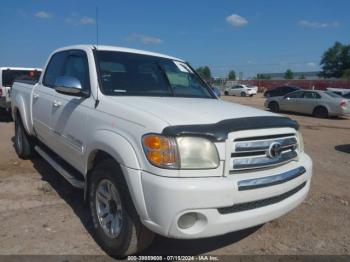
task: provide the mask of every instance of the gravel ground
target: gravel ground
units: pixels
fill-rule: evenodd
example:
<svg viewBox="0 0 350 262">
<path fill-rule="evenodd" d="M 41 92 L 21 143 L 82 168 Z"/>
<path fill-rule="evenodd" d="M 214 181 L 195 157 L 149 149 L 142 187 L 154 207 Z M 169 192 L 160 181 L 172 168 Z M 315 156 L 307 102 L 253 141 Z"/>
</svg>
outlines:
<svg viewBox="0 0 350 262">
<path fill-rule="evenodd" d="M 209 239 L 183 241 L 156 237 L 155 242 L 144 254 L 163 255 L 175 254 L 197 255 L 201 254 L 228 255 L 276 254 L 281 255 L 311 254 L 330 255 L 338 254 L 350 255 L 350 118 L 318 119 L 307 116 L 287 114 L 300 123 L 305 143 L 305 150 L 314 161 L 314 174 L 309 196 L 301 205 L 287 215 L 262 226 Z M 13 123 L 1 116 L 0 125 L 0 255 L 20 254 L 77 255 L 100 255 L 104 254 L 90 235 L 91 224 L 87 209 L 84 205 L 81 191 L 73 188 L 63 179 L 43 160 L 39 158 L 23 161 L 16 156 L 11 140 L 13 136 Z M 252 98 L 222 97 L 226 100 L 256 107 L 263 108 L 263 98 L 259 95 Z"/>
</svg>

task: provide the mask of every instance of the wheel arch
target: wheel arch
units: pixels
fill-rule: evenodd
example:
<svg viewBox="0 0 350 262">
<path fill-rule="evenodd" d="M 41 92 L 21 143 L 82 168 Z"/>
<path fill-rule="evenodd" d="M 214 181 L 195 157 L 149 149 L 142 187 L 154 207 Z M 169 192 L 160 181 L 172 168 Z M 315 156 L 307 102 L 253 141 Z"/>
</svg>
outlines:
<svg viewBox="0 0 350 262">
<path fill-rule="evenodd" d="M 327 110 L 328 114 L 330 113 L 330 110 L 328 106 L 324 104 L 319 104 L 315 106 L 312 111 L 312 115 L 314 115 L 316 109 L 319 108 L 323 108 Z"/>
<path fill-rule="evenodd" d="M 106 159 L 110 159 L 116 162 L 120 168 L 118 171 L 124 178 L 135 207 L 140 217 L 147 217 L 146 207 L 143 194 L 140 166 L 135 150 L 128 140 L 120 135 L 106 130 L 97 132 L 94 136 L 94 141 L 90 146 L 87 153 L 85 166 L 86 170 L 85 174 L 84 201 L 88 199 L 89 184 L 93 168 L 101 161 Z"/>
<path fill-rule="evenodd" d="M 13 102 L 12 109 L 12 116 L 14 121 L 16 121 L 19 116 L 25 129 L 28 134 L 32 134 L 32 128 L 29 123 L 30 119 L 29 118 L 29 113 L 26 109 L 25 103 L 23 97 L 19 96 L 16 96 Z"/>
</svg>

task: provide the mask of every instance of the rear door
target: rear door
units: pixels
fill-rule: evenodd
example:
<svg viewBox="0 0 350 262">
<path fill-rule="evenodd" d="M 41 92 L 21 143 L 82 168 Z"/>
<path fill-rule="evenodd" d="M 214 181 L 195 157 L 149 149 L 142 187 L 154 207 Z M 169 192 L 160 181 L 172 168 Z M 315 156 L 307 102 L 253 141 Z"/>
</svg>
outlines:
<svg viewBox="0 0 350 262">
<path fill-rule="evenodd" d="M 53 137 L 55 141 L 54 150 L 63 158 L 76 168 L 81 171 L 80 167 L 81 167 L 83 152 L 86 145 L 86 141 L 87 133 L 85 128 L 88 115 L 89 109 L 94 107 L 93 100 L 88 98 L 78 97 L 66 94 L 56 93 L 55 96 L 55 101 L 58 106 L 54 111 L 52 117 Z M 88 61 L 86 53 L 80 50 L 71 50 L 67 55 L 65 64 L 61 75 L 74 77 L 79 80 L 82 86 L 83 90 L 90 94 L 91 93 Z"/>
<path fill-rule="evenodd" d="M 47 66 L 42 82 L 37 84 L 33 92 L 33 104 L 32 108 L 33 120 L 33 125 L 39 139 L 51 148 L 54 146 L 54 142 L 52 138 L 52 119 L 53 115 L 57 109 L 54 103 L 56 96 L 56 92 L 54 89 L 54 84 L 57 77 L 61 74 L 67 53 L 65 52 L 60 52 L 53 55 L 50 60 Z"/>
</svg>

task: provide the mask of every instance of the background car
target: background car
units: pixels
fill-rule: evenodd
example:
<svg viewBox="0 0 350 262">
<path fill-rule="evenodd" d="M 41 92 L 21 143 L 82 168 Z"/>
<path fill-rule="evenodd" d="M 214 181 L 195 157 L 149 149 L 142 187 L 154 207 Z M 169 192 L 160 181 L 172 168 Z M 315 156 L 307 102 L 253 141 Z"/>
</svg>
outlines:
<svg viewBox="0 0 350 262">
<path fill-rule="evenodd" d="M 265 103 L 265 107 L 269 109 L 274 112 L 285 111 L 307 114 L 322 118 L 326 118 L 330 116 L 339 116 L 343 115 L 350 114 L 350 101 L 334 93 L 329 91 L 307 90 L 301 90 L 290 93 L 284 96 L 272 97 L 266 99 Z"/>
<path fill-rule="evenodd" d="M 286 86 L 282 86 L 266 91 L 264 94 L 265 97 L 270 97 L 283 96 L 287 94 L 301 89 L 300 87 Z"/>
<path fill-rule="evenodd" d="M 250 97 L 252 96 L 256 94 L 257 94 L 257 90 L 254 88 L 249 87 L 245 85 L 236 85 L 225 89 L 224 94 L 226 95 L 243 96 L 241 97 L 250 96 Z"/>
<path fill-rule="evenodd" d="M 220 88 L 213 86 L 212 85 L 212 89 L 215 94 L 217 97 L 221 97 L 221 92 Z"/>
</svg>

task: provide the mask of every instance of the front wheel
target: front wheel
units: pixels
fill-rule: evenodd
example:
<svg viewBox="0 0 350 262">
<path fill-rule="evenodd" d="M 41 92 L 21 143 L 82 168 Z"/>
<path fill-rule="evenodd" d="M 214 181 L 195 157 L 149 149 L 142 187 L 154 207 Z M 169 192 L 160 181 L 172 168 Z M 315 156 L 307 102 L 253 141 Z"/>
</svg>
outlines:
<svg viewBox="0 0 350 262">
<path fill-rule="evenodd" d="M 118 164 L 111 159 L 107 159 L 100 162 L 92 171 L 89 187 L 89 204 L 94 226 L 94 236 L 96 241 L 107 254 L 117 257 L 122 257 L 134 254 L 143 250 L 149 246 L 152 242 L 154 234 L 142 225 L 134 206 L 128 190 L 127 185 L 121 172 Z"/>
<path fill-rule="evenodd" d="M 15 150 L 18 156 L 23 159 L 27 159 L 31 157 L 33 153 L 33 142 L 31 137 L 29 136 L 24 128 L 23 124 L 20 117 L 18 116 L 15 121 L 15 133 L 14 144 Z"/>
<path fill-rule="evenodd" d="M 224 93 L 227 97 L 229 95 L 228 91 L 225 91 Z"/>
<path fill-rule="evenodd" d="M 279 112 L 280 110 L 279 106 L 277 102 L 271 102 L 271 104 L 270 102 L 268 106 L 269 108 L 272 112 Z"/>
<path fill-rule="evenodd" d="M 246 93 L 245 92 L 241 92 L 240 96 L 241 94 L 241 97 L 245 97 L 246 95 Z"/>
</svg>

